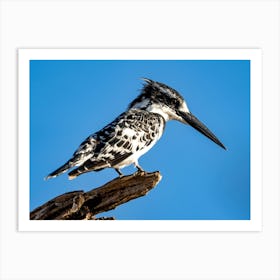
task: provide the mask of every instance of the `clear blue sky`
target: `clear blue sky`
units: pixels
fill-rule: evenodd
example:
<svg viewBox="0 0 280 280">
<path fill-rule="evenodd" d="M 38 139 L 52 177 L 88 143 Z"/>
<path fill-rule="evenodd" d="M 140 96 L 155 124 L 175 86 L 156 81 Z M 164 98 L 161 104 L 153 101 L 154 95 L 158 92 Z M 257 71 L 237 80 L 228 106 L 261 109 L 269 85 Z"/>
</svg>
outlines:
<svg viewBox="0 0 280 280">
<path fill-rule="evenodd" d="M 102 216 L 114 216 L 118 219 L 171 219 L 194 220 L 243 220 L 250 219 L 250 61 L 221 60 L 153 61 L 109 61 L 71 60 L 67 61 L 33 60 L 30 64 L 30 108 L 30 206 L 31 210 L 52 198 L 65 192 L 84 189 L 86 191 L 99 186 L 116 177 L 117 173 L 112 169 L 85 174 L 72 181 L 68 180 L 67 173 L 44 182 L 44 177 L 68 160 L 79 145 L 87 136 L 103 127 L 125 110 L 130 101 L 138 95 L 142 86 L 141 77 L 146 77 L 167 84 L 181 93 L 184 97 L 191 112 L 206 125 L 221 141 L 229 150 L 224 150 L 191 127 L 174 121 L 168 122 L 162 138 L 148 153 L 141 157 L 139 163 L 147 171 L 160 171 L 163 177 L 161 181 L 148 195 L 129 202 L 112 211 L 102 214 Z M 136 171 L 132 166 L 122 170 L 126 175 Z"/>
</svg>

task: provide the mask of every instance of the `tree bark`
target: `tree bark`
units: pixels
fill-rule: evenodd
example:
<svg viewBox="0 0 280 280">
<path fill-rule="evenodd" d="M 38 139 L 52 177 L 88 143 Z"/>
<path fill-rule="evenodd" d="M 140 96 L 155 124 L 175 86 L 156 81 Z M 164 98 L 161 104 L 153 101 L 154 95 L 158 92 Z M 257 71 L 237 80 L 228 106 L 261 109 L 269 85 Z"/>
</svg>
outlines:
<svg viewBox="0 0 280 280">
<path fill-rule="evenodd" d="M 139 172 L 134 174 L 113 179 L 113 180 L 100 187 L 91 190 L 87 192 L 82 191 L 74 191 L 63 194 L 49 201 L 35 209 L 30 214 L 30 220 L 80 220 L 115 219 L 112 217 L 108 217 L 96 218 L 95 215 L 114 209 L 118 206 L 131 200 L 146 195 L 150 190 L 156 186 L 161 179 L 161 176 L 159 172 L 148 173 L 144 172 Z"/>
</svg>

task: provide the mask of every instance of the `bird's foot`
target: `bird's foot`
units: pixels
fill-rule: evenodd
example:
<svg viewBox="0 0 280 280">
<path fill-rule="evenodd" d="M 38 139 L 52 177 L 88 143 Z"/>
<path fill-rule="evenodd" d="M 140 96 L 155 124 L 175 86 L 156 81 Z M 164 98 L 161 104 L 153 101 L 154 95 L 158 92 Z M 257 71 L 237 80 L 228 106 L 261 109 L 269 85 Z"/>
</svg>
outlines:
<svg viewBox="0 0 280 280">
<path fill-rule="evenodd" d="M 138 165 L 139 166 L 135 166 L 137 167 L 137 171 L 133 174 L 134 176 L 139 175 L 145 175 L 147 172 L 144 170 Z"/>
</svg>

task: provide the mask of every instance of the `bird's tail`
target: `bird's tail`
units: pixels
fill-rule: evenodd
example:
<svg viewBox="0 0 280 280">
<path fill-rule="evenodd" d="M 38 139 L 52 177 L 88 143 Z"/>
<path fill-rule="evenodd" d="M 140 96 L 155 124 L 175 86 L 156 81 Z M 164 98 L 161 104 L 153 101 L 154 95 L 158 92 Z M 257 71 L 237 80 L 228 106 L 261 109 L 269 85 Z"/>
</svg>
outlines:
<svg viewBox="0 0 280 280">
<path fill-rule="evenodd" d="M 68 176 L 69 180 L 70 180 L 74 179 L 80 175 L 89 172 L 94 171 L 98 171 L 102 170 L 107 167 L 109 167 L 109 164 L 105 161 L 88 161 L 90 162 L 86 162 L 84 165 L 80 166 L 77 168 L 68 173 L 69 177 Z"/>
<path fill-rule="evenodd" d="M 79 168 L 77 168 L 68 173 L 68 178 L 69 180 L 73 180 L 74 179 L 82 173 Z"/>
<path fill-rule="evenodd" d="M 90 171 L 99 171 L 94 168 L 88 169 L 86 165 L 85 166 L 81 166 L 75 169 L 68 173 L 68 179 L 71 180 L 75 179 L 75 178 L 84 173 L 86 173 Z"/>
<path fill-rule="evenodd" d="M 56 177 L 63 173 L 67 172 L 67 170 L 68 170 L 74 165 L 69 161 L 67 162 L 63 165 L 45 177 L 45 180 L 49 180 L 48 179 Z"/>
</svg>

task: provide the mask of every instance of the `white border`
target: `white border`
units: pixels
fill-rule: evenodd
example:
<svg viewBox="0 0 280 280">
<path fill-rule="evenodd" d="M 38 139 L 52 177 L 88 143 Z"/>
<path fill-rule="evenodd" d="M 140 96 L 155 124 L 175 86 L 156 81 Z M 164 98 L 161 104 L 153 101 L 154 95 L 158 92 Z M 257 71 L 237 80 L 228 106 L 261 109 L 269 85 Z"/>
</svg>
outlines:
<svg viewBox="0 0 280 280">
<path fill-rule="evenodd" d="M 213 231 L 261 231 L 262 227 L 262 207 L 261 203 L 262 161 L 261 155 L 262 151 L 262 128 L 261 130 L 262 116 L 261 112 L 262 104 L 262 97 L 261 93 L 262 85 L 261 49 L 21 49 L 18 50 L 19 104 L 19 112 L 18 116 L 19 130 L 19 176 L 18 181 L 22 185 L 18 188 L 19 196 L 18 219 L 18 231 L 76 231 L 78 227 L 80 231 L 171 231 Z M 200 221 L 202 220 L 192 221 L 187 220 L 181 221 L 97 221 L 92 222 L 88 221 L 29 221 L 29 102 L 29 61 L 37 59 L 46 60 L 66 59 L 77 60 L 121 60 L 119 59 L 157 60 L 251 60 L 251 66 L 251 180 L 251 220 L 239 221 Z"/>
</svg>

